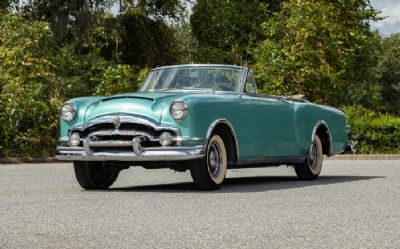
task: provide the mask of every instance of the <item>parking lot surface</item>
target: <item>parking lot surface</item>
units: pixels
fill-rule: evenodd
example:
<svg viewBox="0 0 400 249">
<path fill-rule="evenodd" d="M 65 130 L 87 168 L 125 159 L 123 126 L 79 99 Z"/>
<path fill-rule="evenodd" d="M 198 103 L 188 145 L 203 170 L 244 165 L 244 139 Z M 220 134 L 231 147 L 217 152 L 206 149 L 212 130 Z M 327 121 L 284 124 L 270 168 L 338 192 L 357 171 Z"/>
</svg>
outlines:
<svg viewBox="0 0 400 249">
<path fill-rule="evenodd" d="M 324 163 L 323 172 L 318 180 L 310 182 L 297 181 L 292 168 L 288 167 L 231 170 L 222 190 L 209 192 L 199 191 L 194 188 L 189 173 L 175 173 L 170 170 L 147 170 L 137 167 L 122 171 L 116 183 L 108 191 L 86 191 L 80 188 L 75 178 L 71 163 L 48 164 L 0 165 L 0 248 L 191 248 L 400 248 L 400 161 L 339 161 L 331 160 Z"/>
</svg>

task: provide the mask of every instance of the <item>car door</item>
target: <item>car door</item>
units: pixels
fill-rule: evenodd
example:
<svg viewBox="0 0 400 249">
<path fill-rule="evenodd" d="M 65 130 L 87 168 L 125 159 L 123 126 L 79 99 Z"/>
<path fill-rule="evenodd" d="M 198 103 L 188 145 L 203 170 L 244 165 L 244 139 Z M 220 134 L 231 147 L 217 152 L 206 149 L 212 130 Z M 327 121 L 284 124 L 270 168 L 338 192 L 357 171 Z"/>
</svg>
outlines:
<svg viewBox="0 0 400 249">
<path fill-rule="evenodd" d="M 299 151 L 298 144 L 296 143 L 293 114 L 293 102 L 277 97 L 265 95 L 260 95 L 256 93 L 256 84 L 252 72 L 249 70 L 244 87 L 244 93 L 243 97 L 249 100 L 254 111 L 254 133 L 253 137 L 254 147 L 254 154 L 258 157 L 286 157 L 298 155 Z"/>
</svg>

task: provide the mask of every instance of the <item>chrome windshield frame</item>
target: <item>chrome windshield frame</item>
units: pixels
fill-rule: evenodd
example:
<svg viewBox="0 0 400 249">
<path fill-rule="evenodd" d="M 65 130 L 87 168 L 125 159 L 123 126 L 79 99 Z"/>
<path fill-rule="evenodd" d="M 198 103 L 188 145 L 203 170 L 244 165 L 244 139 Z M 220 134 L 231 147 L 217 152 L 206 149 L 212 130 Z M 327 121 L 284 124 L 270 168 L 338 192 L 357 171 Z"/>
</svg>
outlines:
<svg viewBox="0 0 400 249">
<path fill-rule="evenodd" d="M 249 71 L 247 67 L 234 65 L 222 64 L 182 64 L 184 65 L 179 65 L 165 66 L 159 67 L 152 69 L 146 77 L 146 79 L 144 80 L 139 88 L 138 92 L 158 92 L 156 91 L 142 90 L 148 80 L 152 72 L 165 69 L 184 68 L 195 68 L 204 67 L 213 68 L 211 67 L 220 68 L 243 70 L 240 77 L 238 84 L 235 91 L 222 91 L 216 90 L 218 91 L 212 91 L 214 94 L 215 92 L 222 93 L 228 93 L 239 94 L 243 92 L 243 88 L 246 78 L 248 71 Z M 171 93 L 175 90 L 171 89 Z M 201 89 L 197 90 L 201 92 Z M 192 90 L 186 90 L 189 91 L 194 91 Z M 180 90 L 178 91 L 182 91 L 184 90 Z"/>
</svg>

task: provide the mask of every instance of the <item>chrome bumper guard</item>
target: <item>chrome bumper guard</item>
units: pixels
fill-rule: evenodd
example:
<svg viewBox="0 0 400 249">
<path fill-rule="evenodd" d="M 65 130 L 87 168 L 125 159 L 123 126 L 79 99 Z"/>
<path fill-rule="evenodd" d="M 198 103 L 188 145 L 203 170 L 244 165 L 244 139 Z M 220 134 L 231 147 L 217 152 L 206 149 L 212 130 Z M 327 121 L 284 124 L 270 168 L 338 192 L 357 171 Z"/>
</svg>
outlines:
<svg viewBox="0 0 400 249">
<path fill-rule="evenodd" d="M 344 153 L 350 153 L 355 154 L 358 150 L 357 146 L 357 142 L 359 139 L 359 135 L 352 135 L 349 139 L 349 143 L 347 144 L 345 148 Z"/>
<path fill-rule="evenodd" d="M 134 162 L 147 161 L 179 161 L 199 159 L 205 157 L 203 146 L 183 147 L 158 147 L 140 148 L 140 151 L 136 151 L 135 147 L 136 145 L 133 139 L 133 142 L 125 141 L 120 141 L 92 142 L 84 144 L 84 147 L 57 147 L 58 153 L 55 157 L 60 160 L 73 161 L 130 161 Z M 94 152 L 90 151 L 90 148 L 95 147 L 117 147 L 128 146 L 126 145 L 134 147 L 132 152 L 111 151 L 107 152 Z"/>
</svg>

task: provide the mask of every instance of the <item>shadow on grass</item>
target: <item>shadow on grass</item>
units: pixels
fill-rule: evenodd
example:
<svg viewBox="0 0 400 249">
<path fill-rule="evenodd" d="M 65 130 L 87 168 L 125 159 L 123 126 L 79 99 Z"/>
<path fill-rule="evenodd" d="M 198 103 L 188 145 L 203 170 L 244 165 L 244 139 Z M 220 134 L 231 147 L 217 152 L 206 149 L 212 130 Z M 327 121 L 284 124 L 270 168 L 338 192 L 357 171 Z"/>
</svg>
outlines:
<svg viewBox="0 0 400 249">
<path fill-rule="evenodd" d="M 229 178 L 226 179 L 221 189 L 213 192 L 216 193 L 235 193 L 258 192 L 282 190 L 296 188 L 300 188 L 312 186 L 316 186 L 336 184 L 351 182 L 371 180 L 380 178 L 384 178 L 384 176 L 320 176 L 317 180 L 311 181 L 299 181 L 296 177 L 288 176 L 264 176 L 260 177 L 251 177 Z M 154 185 L 136 186 L 115 188 L 111 188 L 105 191 L 126 192 L 173 192 L 177 193 L 190 192 L 209 193 L 211 192 L 198 190 L 192 182 L 183 182 L 181 183 L 164 184 Z"/>
</svg>

